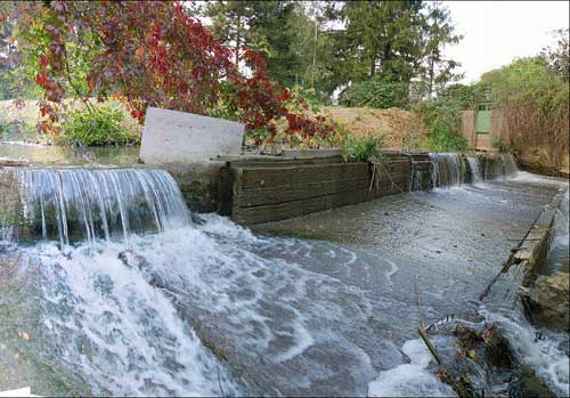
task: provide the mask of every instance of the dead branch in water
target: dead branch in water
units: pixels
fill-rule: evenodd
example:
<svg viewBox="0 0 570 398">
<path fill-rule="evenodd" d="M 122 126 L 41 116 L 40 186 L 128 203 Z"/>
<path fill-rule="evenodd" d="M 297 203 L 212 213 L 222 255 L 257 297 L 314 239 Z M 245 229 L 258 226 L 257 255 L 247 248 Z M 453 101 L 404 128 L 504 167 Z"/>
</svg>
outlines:
<svg viewBox="0 0 570 398">
<path fill-rule="evenodd" d="M 422 326 L 417 329 L 420 336 L 422 340 L 430 352 L 437 363 L 439 365 L 441 365 L 441 360 L 435 349 L 435 348 L 429 339 L 423 327 L 424 326 Z"/>
</svg>

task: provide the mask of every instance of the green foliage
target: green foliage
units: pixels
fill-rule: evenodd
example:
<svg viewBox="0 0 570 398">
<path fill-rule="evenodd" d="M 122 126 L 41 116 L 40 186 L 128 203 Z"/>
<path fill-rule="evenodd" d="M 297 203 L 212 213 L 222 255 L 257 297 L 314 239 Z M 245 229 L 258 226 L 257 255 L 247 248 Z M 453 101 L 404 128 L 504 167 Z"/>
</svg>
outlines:
<svg viewBox="0 0 570 398">
<path fill-rule="evenodd" d="M 570 81 L 570 31 L 567 27 L 566 29 L 560 29 L 555 31 L 556 38 L 557 40 L 555 45 L 544 48 L 541 53 L 541 56 L 547 61 L 549 69 L 555 74 L 559 76 L 566 81 Z"/>
<path fill-rule="evenodd" d="M 130 131 L 123 125 L 125 114 L 123 110 L 109 106 L 101 106 L 91 110 L 85 109 L 77 110 L 69 112 L 66 116 L 62 128 L 63 134 L 61 139 L 64 143 L 71 144 L 78 144 L 86 146 L 123 145 L 138 142 L 140 138 L 135 134 Z"/>
<path fill-rule="evenodd" d="M 504 120 L 504 134 L 509 137 L 509 142 L 516 150 L 520 150 L 531 147 L 546 146 L 553 157 L 555 163 L 559 163 L 563 156 L 567 156 L 569 148 L 568 121 L 570 117 L 570 84 L 560 72 L 552 69 L 552 65 L 544 57 L 530 57 L 516 60 L 509 65 L 487 73 L 483 75 L 481 83 L 488 88 L 496 108 L 500 109 Z"/>
<path fill-rule="evenodd" d="M 373 79 L 354 84 L 343 92 L 339 100 L 342 105 L 353 107 L 360 107 L 365 106 L 383 109 L 394 107 L 404 108 L 407 104 L 407 84 L 402 82 L 394 82 L 379 78 Z"/>
<path fill-rule="evenodd" d="M 343 144 L 343 156 L 346 161 L 367 161 L 372 158 L 380 158 L 380 151 L 383 145 L 383 139 L 382 135 L 355 136 L 351 134 L 346 134 Z"/>
<path fill-rule="evenodd" d="M 431 150 L 438 152 L 445 152 L 462 151 L 467 149 L 468 143 L 466 139 L 461 135 L 461 112 L 463 109 L 461 103 L 451 96 L 423 102 L 416 107 L 416 111 L 422 115 L 425 125 L 428 131 L 427 136 L 427 142 Z"/>
</svg>

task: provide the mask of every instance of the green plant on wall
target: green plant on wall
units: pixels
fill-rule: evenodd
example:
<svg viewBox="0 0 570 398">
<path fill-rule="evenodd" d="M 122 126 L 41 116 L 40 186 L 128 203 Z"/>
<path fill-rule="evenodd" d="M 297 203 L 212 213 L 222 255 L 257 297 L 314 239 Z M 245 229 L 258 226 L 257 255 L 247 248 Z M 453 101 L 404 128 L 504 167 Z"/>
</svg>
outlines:
<svg viewBox="0 0 570 398">
<path fill-rule="evenodd" d="M 343 144 L 343 156 L 346 161 L 367 161 L 373 158 L 379 158 L 381 155 L 380 151 L 383 145 L 383 139 L 382 135 L 356 136 L 348 133 L 345 137 Z"/>
</svg>

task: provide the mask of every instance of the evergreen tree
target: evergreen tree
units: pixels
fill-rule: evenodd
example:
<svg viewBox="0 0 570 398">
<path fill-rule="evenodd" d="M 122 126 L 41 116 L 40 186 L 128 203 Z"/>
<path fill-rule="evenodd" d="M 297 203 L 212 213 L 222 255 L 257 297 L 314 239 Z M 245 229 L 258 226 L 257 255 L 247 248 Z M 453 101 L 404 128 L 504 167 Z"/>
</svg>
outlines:
<svg viewBox="0 0 570 398">
<path fill-rule="evenodd" d="M 454 71 L 460 66 L 456 61 L 444 58 L 442 52 L 444 46 L 450 44 L 457 44 L 463 36 L 455 34 L 455 29 L 450 16 L 449 10 L 444 7 L 440 1 L 429 3 L 426 15 L 423 22 L 424 42 L 424 60 L 421 72 L 425 88 L 425 94 L 431 97 L 434 93 L 443 89 L 448 82 L 458 80 L 463 76 Z"/>
</svg>

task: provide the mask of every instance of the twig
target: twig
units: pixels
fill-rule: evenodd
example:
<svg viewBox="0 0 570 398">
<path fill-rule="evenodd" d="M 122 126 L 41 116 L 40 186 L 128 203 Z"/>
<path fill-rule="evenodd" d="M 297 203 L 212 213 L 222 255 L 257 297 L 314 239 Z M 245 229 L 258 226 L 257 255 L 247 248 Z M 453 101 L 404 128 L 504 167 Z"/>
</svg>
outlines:
<svg viewBox="0 0 570 398">
<path fill-rule="evenodd" d="M 421 338 L 428 349 L 434 358 L 438 365 L 441 365 L 441 361 L 440 358 L 424 330 L 423 327 L 418 327 L 418 332 Z"/>
</svg>

